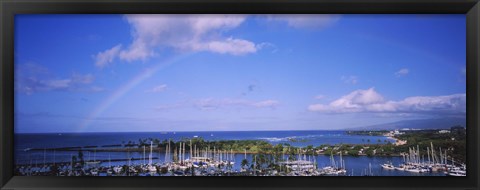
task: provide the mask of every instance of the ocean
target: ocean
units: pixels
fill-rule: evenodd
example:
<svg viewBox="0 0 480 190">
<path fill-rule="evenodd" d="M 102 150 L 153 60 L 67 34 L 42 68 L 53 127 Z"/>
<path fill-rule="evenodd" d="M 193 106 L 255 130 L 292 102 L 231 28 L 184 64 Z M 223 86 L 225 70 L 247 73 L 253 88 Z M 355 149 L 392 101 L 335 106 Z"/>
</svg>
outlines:
<svg viewBox="0 0 480 190">
<path fill-rule="evenodd" d="M 185 138 L 191 138 L 198 137 L 208 141 L 225 140 L 264 140 L 272 144 L 287 143 L 291 144 L 292 146 L 303 147 L 310 145 L 317 146 L 324 144 L 334 145 L 335 144 L 367 144 L 386 143 L 385 140 L 389 142 L 394 142 L 393 140 L 382 136 L 349 135 L 344 131 L 217 131 L 207 132 L 204 131 L 200 132 L 119 132 L 97 133 L 56 133 L 22 134 L 15 134 L 15 149 L 20 150 L 27 148 L 52 148 L 76 146 L 93 146 L 102 145 L 121 144 L 129 141 L 138 142 L 139 139 L 152 138 L 156 138 L 162 141 L 166 139 L 171 139 L 175 141 Z"/>
</svg>

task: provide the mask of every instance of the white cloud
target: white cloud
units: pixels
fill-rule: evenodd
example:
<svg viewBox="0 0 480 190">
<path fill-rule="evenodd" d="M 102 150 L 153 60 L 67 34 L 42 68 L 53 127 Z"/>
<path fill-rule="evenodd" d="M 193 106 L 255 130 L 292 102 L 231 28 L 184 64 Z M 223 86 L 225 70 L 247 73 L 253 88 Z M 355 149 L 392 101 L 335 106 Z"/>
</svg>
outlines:
<svg viewBox="0 0 480 190">
<path fill-rule="evenodd" d="M 464 75 L 466 75 L 466 67 L 464 67 L 461 69 L 461 73 Z"/>
<path fill-rule="evenodd" d="M 263 46 L 247 40 L 231 37 L 225 37 L 223 33 L 237 27 L 244 22 L 247 16 L 241 15 L 165 15 L 128 15 L 125 17 L 132 28 L 133 42 L 126 48 L 119 50 L 120 46 L 118 45 L 97 55 L 97 66 L 102 66 L 112 62 L 114 56 L 124 61 L 128 61 L 145 60 L 155 55 L 158 49 L 167 48 L 172 48 L 179 51 L 204 51 L 223 54 L 240 55 L 254 53 Z"/>
<path fill-rule="evenodd" d="M 466 94 L 456 94 L 444 96 L 419 96 L 409 97 L 399 101 L 387 101 L 378 93 L 372 88 L 365 90 L 356 90 L 328 104 L 315 104 L 308 106 L 308 110 L 316 112 L 331 113 L 346 113 L 369 112 L 384 112 L 407 113 L 465 113 L 466 109 Z"/>
<path fill-rule="evenodd" d="M 253 53 L 257 51 L 257 49 L 256 45 L 252 42 L 246 40 L 238 39 L 234 39 L 230 37 L 225 40 L 215 41 L 208 42 L 204 44 L 197 44 L 193 46 L 195 50 L 200 51 L 204 50 L 207 51 L 224 54 L 241 55 L 249 53 Z"/>
<path fill-rule="evenodd" d="M 359 77 L 355 76 L 351 75 L 353 76 L 342 76 L 341 79 L 344 83 L 351 84 L 357 84 L 358 82 L 358 78 Z"/>
<path fill-rule="evenodd" d="M 148 47 L 145 42 L 137 40 L 136 40 L 129 46 L 128 50 L 124 50 L 120 51 L 118 56 L 121 60 L 130 62 L 133 61 L 138 60 L 142 60 L 144 61 L 148 58 L 155 55 L 154 50 L 153 52 L 152 47 Z"/>
<path fill-rule="evenodd" d="M 327 96 L 323 95 L 318 95 L 313 98 L 319 100 L 326 98 L 325 97 Z"/>
<path fill-rule="evenodd" d="M 162 92 L 166 90 L 167 86 L 166 84 L 162 84 L 157 86 L 156 86 L 151 89 L 146 91 L 147 92 L 154 93 L 158 92 Z"/>
<path fill-rule="evenodd" d="M 35 77 L 23 78 L 17 78 L 16 86 L 16 90 L 27 94 L 31 94 L 36 92 L 51 91 L 55 90 L 62 91 L 75 91 L 94 92 L 98 92 L 104 89 L 95 86 L 91 87 L 85 85 L 92 83 L 94 79 L 92 75 L 78 75 L 78 74 L 69 78 L 57 79 L 49 79 L 51 78 L 44 79 L 40 79 Z"/>
<path fill-rule="evenodd" d="M 82 75 L 80 74 L 74 73 L 71 78 L 71 80 L 75 83 L 88 84 L 92 83 L 95 79 L 95 77 L 91 74 Z"/>
<path fill-rule="evenodd" d="M 295 28 L 321 29 L 323 29 L 330 26 L 336 22 L 340 19 L 340 15 L 324 14 L 319 15 L 303 14 L 297 14 L 295 15 L 290 14 L 286 15 L 268 15 L 268 20 L 275 21 L 285 22 L 288 26 Z"/>
<path fill-rule="evenodd" d="M 122 46 L 120 45 L 116 45 L 110 49 L 100 52 L 96 55 L 95 56 L 95 61 L 96 59 L 95 65 L 98 67 L 103 67 L 113 62 L 114 60 L 118 55 Z"/>
<path fill-rule="evenodd" d="M 58 91 L 72 91 L 95 92 L 101 91 L 104 89 L 94 86 L 92 87 L 88 85 L 94 82 L 95 78 L 92 74 L 86 74 L 84 75 L 76 73 L 73 74 L 69 77 L 65 77 L 61 78 L 53 76 L 48 69 L 38 65 L 34 64 L 27 64 L 25 65 L 19 65 L 15 68 L 17 74 L 15 77 L 15 90 L 27 94 L 32 94 L 36 92 L 41 92 L 57 90 Z"/>
<path fill-rule="evenodd" d="M 399 77 L 404 76 L 408 74 L 409 74 L 409 70 L 407 68 L 403 68 L 399 70 L 400 71 L 395 72 L 395 76 Z"/>
<path fill-rule="evenodd" d="M 207 98 L 203 98 L 205 99 L 200 99 L 196 100 L 183 102 L 169 105 L 161 105 L 156 107 L 155 109 L 160 110 L 165 110 L 181 108 L 186 108 L 191 107 L 196 108 L 202 110 L 215 110 L 223 108 L 240 107 L 263 108 L 275 108 L 279 106 L 280 102 L 275 100 L 254 101 L 243 99 L 231 99 L 227 98 L 221 99 Z"/>
<path fill-rule="evenodd" d="M 44 87 L 55 89 L 59 89 L 66 88 L 70 87 L 72 80 L 70 79 L 62 79 L 58 80 L 50 80 L 42 81 L 42 83 L 46 86 Z"/>
<path fill-rule="evenodd" d="M 271 108 L 275 107 L 279 105 L 279 102 L 275 100 L 264 100 L 266 101 L 254 102 L 250 105 L 252 105 L 256 107 L 271 107 Z"/>
<path fill-rule="evenodd" d="M 274 53 L 278 51 L 278 49 L 275 44 L 267 42 L 261 42 L 263 43 L 256 44 L 257 51 L 258 50 L 267 49 L 271 49 L 271 53 Z"/>
</svg>

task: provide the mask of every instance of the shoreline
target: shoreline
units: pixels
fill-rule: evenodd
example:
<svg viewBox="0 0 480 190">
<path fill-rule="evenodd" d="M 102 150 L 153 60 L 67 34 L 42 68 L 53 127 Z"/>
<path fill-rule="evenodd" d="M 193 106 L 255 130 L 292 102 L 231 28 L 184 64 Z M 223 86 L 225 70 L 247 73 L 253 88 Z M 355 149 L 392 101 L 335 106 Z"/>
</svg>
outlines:
<svg viewBox="0 0 480 190">
<path fill-rule="evenodd" d="M 386 137 L 388 138 L 386 139 L 390 139 L 396 141 L 393 143 L 395 146 L 399 146 L 404 145 L 408 142 L 405 140 L 401 140 L 397 138 L 396 138 L 393 136 L 383 135 Z"/>
<path fill-rule="evenodd" d="M 33 151 L 42 152 L 45 150 L 50 151 L 55 151 L 76 152 L 80 151 L 89 152 L 121 152 L 127 153 L 128 152 L 136 152 L 141 153 L 143 152 L 143 148 L 120 148 L 98 149 L 66 149 L 58 148 L 56 149 L 33 149 L 29 151 Z M 234 150 L 232 151 L 227 151 L 228 153 L 241 154 L 274 154 L 272 153 L 262 153 L 259 151 L 242 151 Z M 368 157 L 398 157 L 402 156 L 399 152 L 398 154 L 384 155 L 374 155 Z M 152 147 L 152 152 L 159 153 L 157 152 L 165 153 L 165 148 L 163 147 L 157 148 L 159 147 L 154 147 L 153 149 Z M 367 154 L 358 154 L 357 156 L 346 154 L 345 154 L 341 156 L 353 157 L 368 156 Z M 329 156 L 331 155 L 324 152 L 320 152 L 322 153 L 316 153 L 314 154 L 319 155 Z M 336 153 L 335 156 L 339 155 L 339 153 Z"/>
<path fill-rule="evenodd" d="M 119 158 L 109 160 L 102 159 L 98 159 L 94 160 L 100 163 L 117 162 L 126 162 L 130 160 L 133 161 L 139 161 L 144 160 L 144 158 L 138 157 L 139 158 L 134 158 L 132 157 L 131 159 Z M 402 157 L 399 155 L 389 155 L 391 156 L 381 155 L 372 156 L 362 155 L 357 156 L 345 155 L 341 155 L 344 157 L 367 157 L 371 158 L 376 157 Z M 49 161 L 44 163 L 46 164 L 45 165 L 55 165 L 53 164 L 59 165 L 71 164 L 71 161 L 59 161 L 55 162 Z M 19 167 L 23 166 L 34 165 L 43 165 L 45 164 L 41 163 L 33 164 L 21 163 L 23 164 L 14 164 L 15 166 L 19 166 Z M 152 160 L 157 160 L 160 158 L 158 157 L 152 157 Z M 328 156 L 324 154 L 323 154 L 319 154 L 316 156 Z M 85 162 L 94 162 L 91 160 L 85 160 Z M 247 152 L 247 154 L 257 154 L 255 153 L 251 153 Z M 240 159 L 242 160 L 237 160 L 237 162 L 239 162 L 244 159 Z M 334 156 L 339 156 L 338 154 Z M 148 162 L 148 157 L 147 160 Z"/>
</svg>

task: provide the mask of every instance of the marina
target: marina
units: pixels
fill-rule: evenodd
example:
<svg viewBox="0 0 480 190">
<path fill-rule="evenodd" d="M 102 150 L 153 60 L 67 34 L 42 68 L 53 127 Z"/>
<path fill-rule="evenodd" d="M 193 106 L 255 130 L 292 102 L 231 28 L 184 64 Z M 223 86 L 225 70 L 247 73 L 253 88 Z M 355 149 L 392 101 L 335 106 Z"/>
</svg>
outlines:
<svg viewBox="0 0 480 190">
<path fill-rule="evenodd" d="M 441 153 L 441 149 L 429 148 L 427 158 L 418 156 L 421 151 L 417 148 L 411 148 L 409 152 L 399 156 L 386 157 L 352 156 L 344 156 L 342 151 L 335 155 L 332 151 L 330 155 L 318 155 L 313 151 L 306 148 L 277 152 L 261 153 L 247 153 L 246 148 L 243 153 L 240 153 L 215 147 L 198 147 L 190 141 L 171 143 L 161 148 L 150 142 L 148 146 L 143 146 L 140 152 L 98 152 L 94 149 L 81 151 L 77 154 L 71 151 L 42 150 L 24 150 L 24 153 L 28 153 L 31 159 L 27 162 L 23 161 L 16 165 L 16 174 L 26 176 L 171 176 L 466 176 L 465 165 L 447 159 L 446 153 Z M 64 159 L 66 154 L 70 156 L 68 160 Z"/>
</svg>

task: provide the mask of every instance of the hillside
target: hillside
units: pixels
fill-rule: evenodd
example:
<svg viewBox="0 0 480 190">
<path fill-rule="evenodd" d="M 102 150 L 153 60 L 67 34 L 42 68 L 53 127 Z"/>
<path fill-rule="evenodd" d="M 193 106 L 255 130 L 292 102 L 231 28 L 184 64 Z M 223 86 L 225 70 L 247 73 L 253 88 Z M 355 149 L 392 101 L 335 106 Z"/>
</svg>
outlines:
<svg viewBox="0 0 480 190">
<path fill-rule="evenodd" d="M 450 118 L 427 119 L 417 120 L 405 120 L 396 122 L 374 125 L 367 126 L 361 127 L 349 128 L 346 130 L 390 130 L 407 128 L 412 129 L 448 129 L 453 126 L 459 125 L 464 126 L 466 126 L 466 119 L 464 118 L 455 118 Z"/>
</svg>

